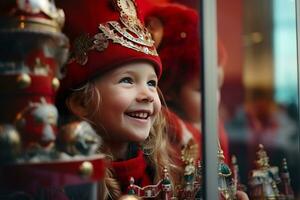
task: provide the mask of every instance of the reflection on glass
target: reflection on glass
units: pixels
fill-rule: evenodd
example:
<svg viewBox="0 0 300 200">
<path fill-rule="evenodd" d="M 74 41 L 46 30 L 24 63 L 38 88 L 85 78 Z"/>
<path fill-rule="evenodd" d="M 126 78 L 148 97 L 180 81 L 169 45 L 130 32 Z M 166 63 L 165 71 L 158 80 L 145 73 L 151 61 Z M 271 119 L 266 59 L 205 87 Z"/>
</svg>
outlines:
<svg viewBox="0 0 300 200">
<path fill-rule="evenodd" d="M 225 78 L 222 92 L 220 116 L 224 119 L 230 142 L 230 153 L 236 155 L 239 169 L 240 186 L 245 185 L 251 199 L 257 199 L 261 195 L 279 199 L 284 195 L 291 195 L 290 189 L 294 190 L 296 198 L 300 198 L 300 180 L 298 140 L 298 131 L 297 119 L 298 113 L 297 70 L 297 54 L 295 0 L 284 1 L 278 0 L 272 0 L 262 1 L 258 0 L 244 1 L 235 0 L 226 4 L 220 1 L 218 7 L 218 36 L 222 38 L 228 52 L 228 63 L 224 66 Z M 286 177 L 288 171 L 290 174 L 291 188 L 286 189 L 289 181 Z M 239 12 L 229 12 L 234 6 Z M 267 189 L 262 187 L 262 184 L 268 185 Z M 262 190 L 256 190 L 259 186 Z"/>
<path fill-rule="evenodd" d="M 297 58 L 296 60 L 297 53 L 296 26 L 296 22 L 295 3 L 293 0 L 285 1 L 279 0 L 275 0 L 273 5 L 274 29 L 274 33 L 273 40 L 274 46 L 273 53 L 274 51 L 275 83 L 275 97 L 276 101 L 284 103 L 297 103 L 297 76 L 294 75 L 297 74 Z"/>
</svg>

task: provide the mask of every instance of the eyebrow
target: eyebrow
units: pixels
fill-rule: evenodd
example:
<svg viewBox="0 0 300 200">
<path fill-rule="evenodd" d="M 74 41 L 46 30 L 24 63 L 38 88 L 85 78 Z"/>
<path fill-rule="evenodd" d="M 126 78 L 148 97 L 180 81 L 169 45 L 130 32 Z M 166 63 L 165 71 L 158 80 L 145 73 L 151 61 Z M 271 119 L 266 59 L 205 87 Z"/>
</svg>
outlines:
<svg viewBox="0 0 300 200">
<path fill-rule="evenodd" d="M 154 73 L 152 73 L 149 77 L 150 79 L 154 79 L 158 80 L 158 78 L 156 74 Z"/>
<path fill-rule="evenodd" d="M 136 72 L 133 70 L 127 69 L 124 71 L 120 71 L 115 73 L 115 75 L 120 75 L 125 74 L 134 75 Z M 152 78 L 157 79 L 158 79 L 158 78 L 155 72 L 153 73 L 152 73 L 148 76 L 150 79 L 154 79 Z"/>
</svg>

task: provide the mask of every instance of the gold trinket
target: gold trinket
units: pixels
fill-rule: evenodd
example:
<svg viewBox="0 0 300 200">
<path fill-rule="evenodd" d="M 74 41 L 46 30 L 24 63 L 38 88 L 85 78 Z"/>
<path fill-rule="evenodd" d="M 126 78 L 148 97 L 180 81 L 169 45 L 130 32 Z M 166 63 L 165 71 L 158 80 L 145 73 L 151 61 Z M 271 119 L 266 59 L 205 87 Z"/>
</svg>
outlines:
<svg viewBox="0 0 300 200">
<path fill-rule="evenodd" d="M 91 176 L 93 172 L 93 167 L 92 163 L 88 161 L 85 161 L 80 165 L 79 170 L 81 176 L 82 174 L 82 176 L 87 178 Z"/>
<path fill-rule="evenodd" d="M 23 89 L 29 87 L 31 84 L 31 78 L 28 74 L 24 73 L 23 73 L 19 75 L 18 74 L 17 80 L 17 84 L 20 89 Z"/>
</svg>

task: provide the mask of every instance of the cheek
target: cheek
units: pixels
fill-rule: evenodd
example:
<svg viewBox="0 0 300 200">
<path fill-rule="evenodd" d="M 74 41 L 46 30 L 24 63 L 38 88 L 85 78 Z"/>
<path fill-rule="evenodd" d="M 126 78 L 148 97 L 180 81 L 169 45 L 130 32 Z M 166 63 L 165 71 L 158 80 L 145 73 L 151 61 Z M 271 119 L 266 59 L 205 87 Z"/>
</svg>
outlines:
<svg viewBox="0 0 300 200">
<path fill-rule="evenodd" d="M 112 93 L 108 95 L 102 91 L 100 99 L 99 104 L 95 103 L 94 106 L 90 106 L 90 114 L 91 118 L 94 123 L 100 125 L 98 124 L 104 125 L 108 119 L 116 118 L 121 116 L 126 110 L 130 104 L 131 101 L 127 98 L 125 97 L 129 95 L 122 95 L 125 93 Z"/>
<path fill-rule="evenodd" d="M 111 98 L 103 99 L 101 103 L 100 101 L 100 112 L 104 115 L 108 114 L 108 113 L 113 115 L 114 114 L 119 114 L 125 112 L 126 108 L 127 110 L 129 106 L 131 102 L 131 101 L 123 95 L 118 95 L 113 98 Z"/>
</svg>

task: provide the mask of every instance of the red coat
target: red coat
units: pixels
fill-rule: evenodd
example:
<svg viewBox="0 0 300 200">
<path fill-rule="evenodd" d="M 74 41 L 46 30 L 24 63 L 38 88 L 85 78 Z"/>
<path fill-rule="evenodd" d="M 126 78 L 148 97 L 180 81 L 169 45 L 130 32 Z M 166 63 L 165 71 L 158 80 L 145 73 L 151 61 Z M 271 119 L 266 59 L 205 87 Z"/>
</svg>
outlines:
<svg viewBox="0 0 300 200">
<path fill-rule="evenodd" d="M 114 170 L 116 177 L 116 178 L 119 182 L 120 183 L 122 192 L 125 193 L 127 192 L 127 189 L 130 184 L 130 178 L 133 177 L 135 181 L 135 184 L 141 186 L 139 187 L 143 187 L 152 183 L 151 175 L 150 174 L 151 172 L 147 164 L 143 153 L 140 149 L 137 153 L 137 156 L 131 159 L 122 161 L 115 161 L 111 163 L 111 165 Z"/>
</svg>

